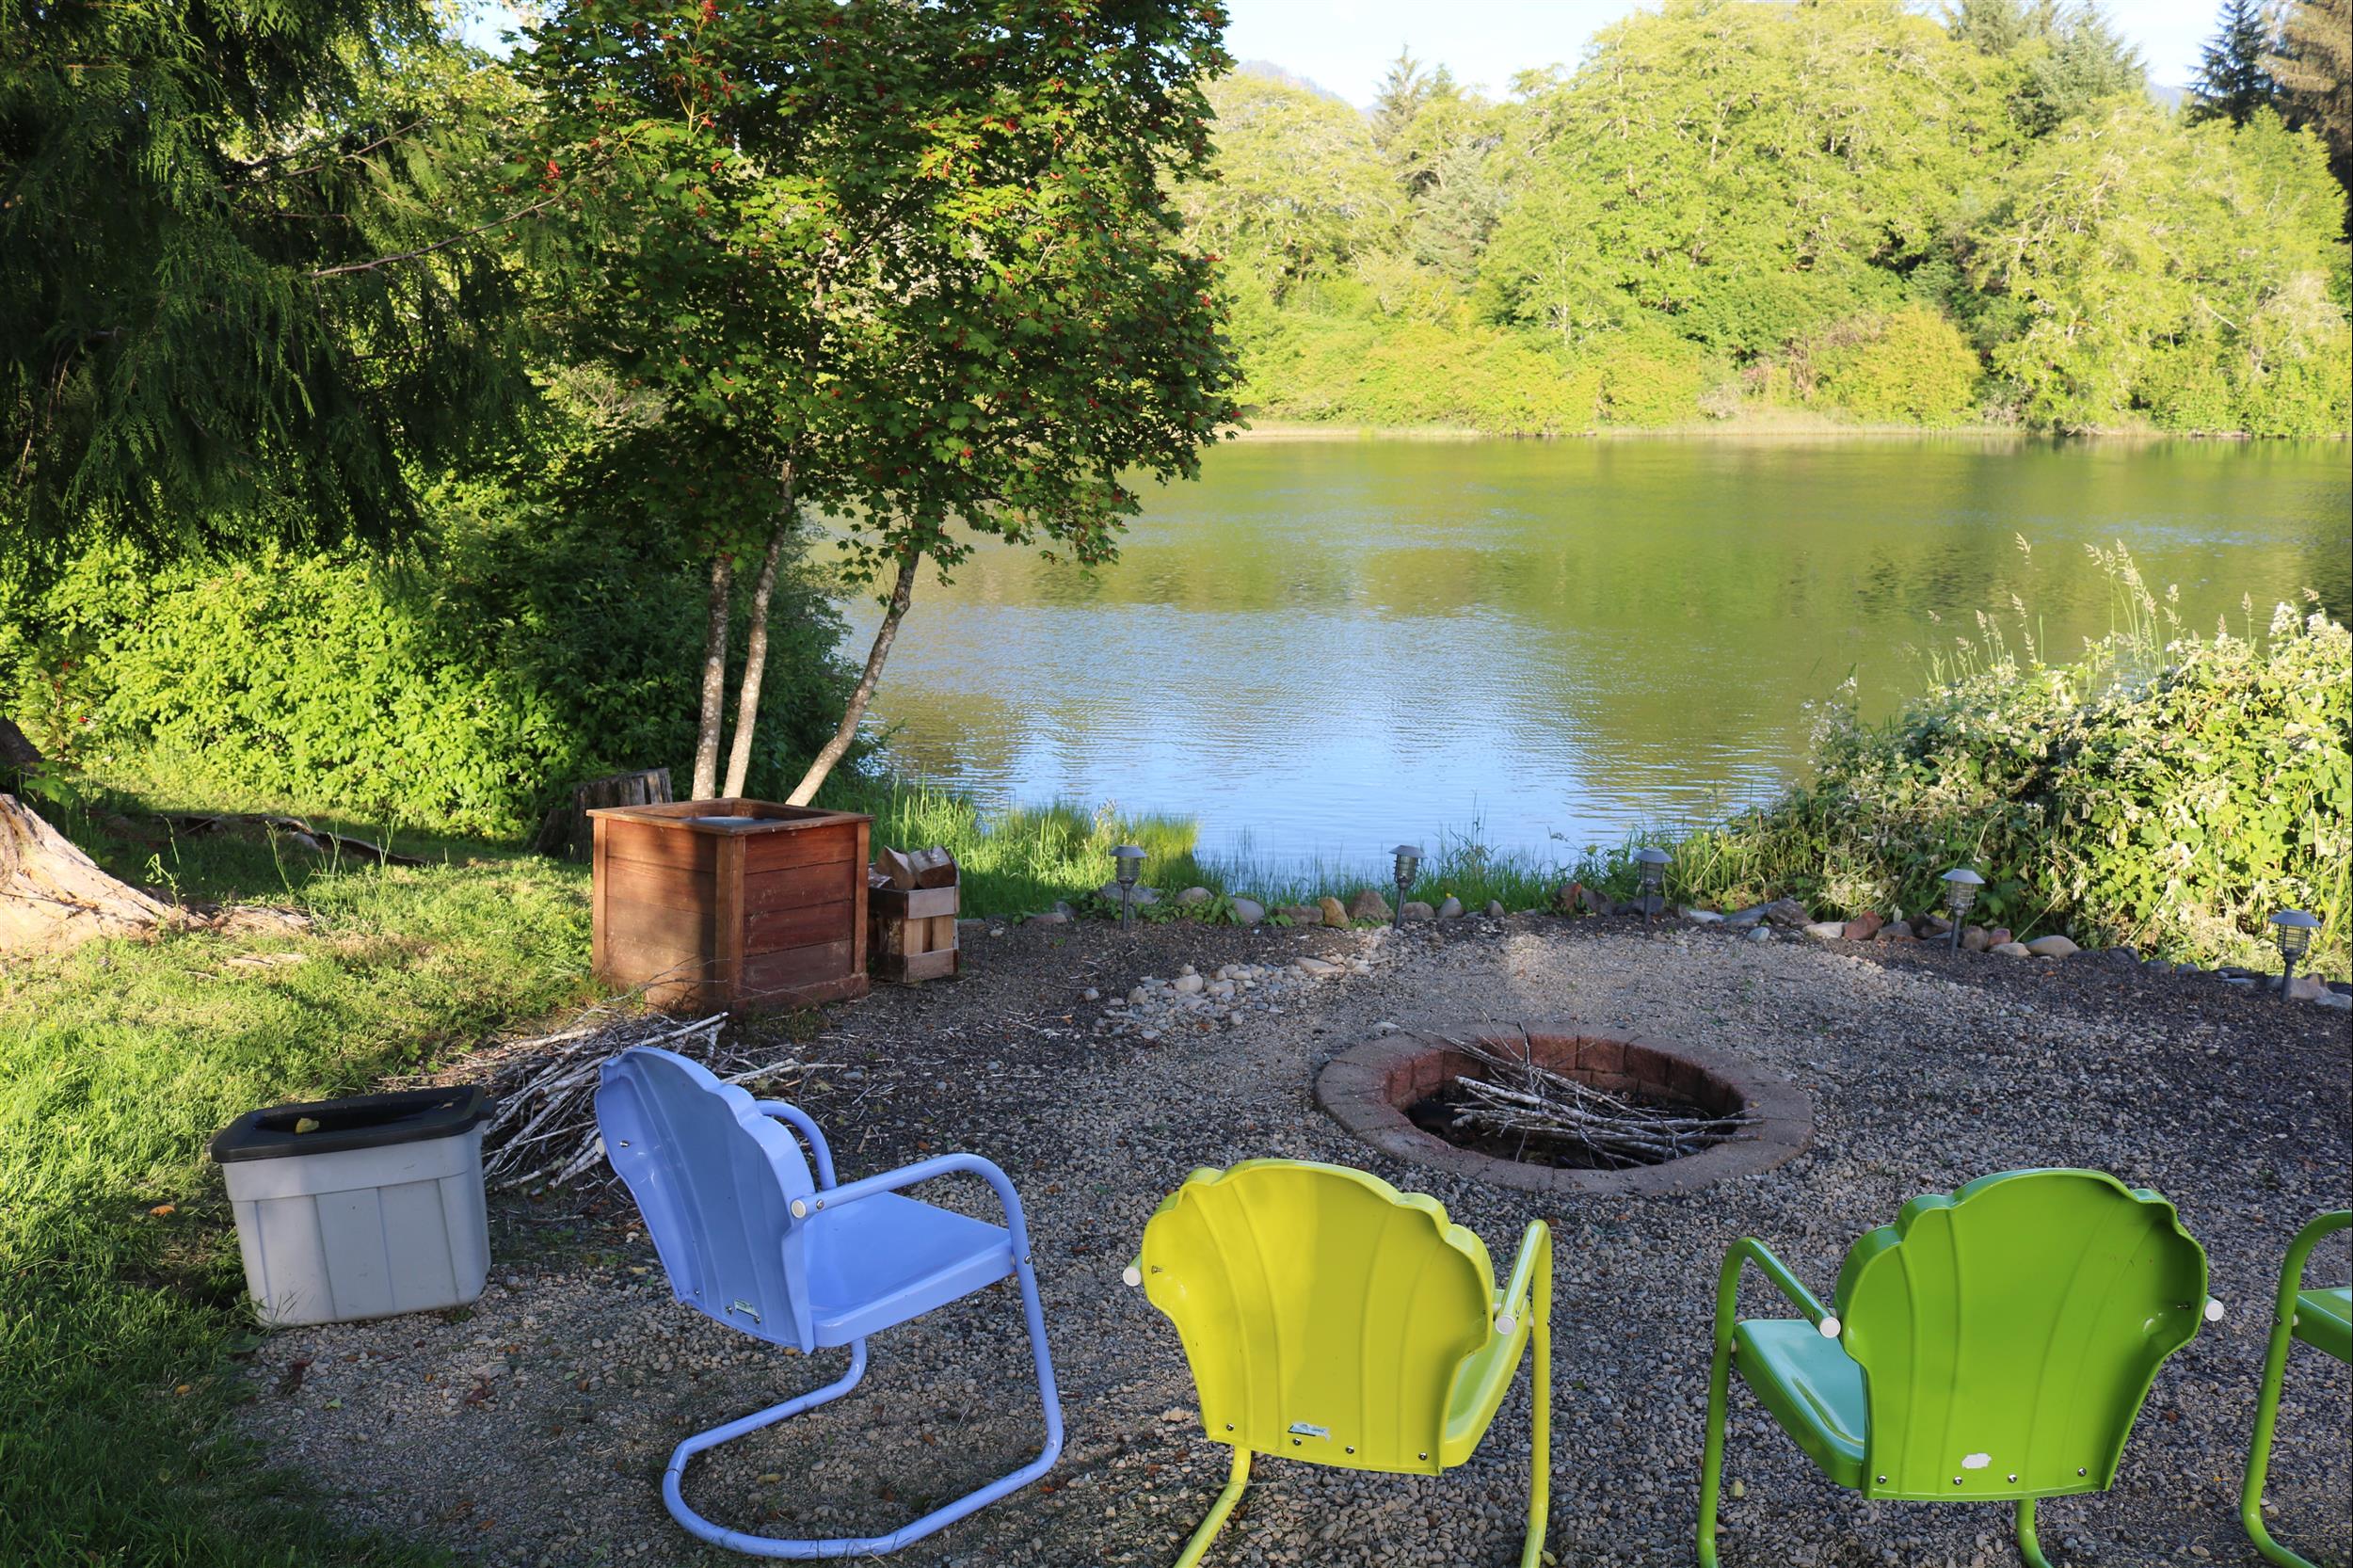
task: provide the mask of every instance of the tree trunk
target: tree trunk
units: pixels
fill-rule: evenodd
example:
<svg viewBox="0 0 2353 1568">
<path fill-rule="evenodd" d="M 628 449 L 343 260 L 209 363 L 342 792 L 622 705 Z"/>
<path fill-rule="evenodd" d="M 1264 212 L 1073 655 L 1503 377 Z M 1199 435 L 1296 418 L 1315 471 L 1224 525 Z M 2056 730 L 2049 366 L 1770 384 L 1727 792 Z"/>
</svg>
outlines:
<svg viewBox="0 0 2353 1568">
<path fill-rule="evenodd" d="M 796 525 L 792 464 L 788 460 L 781 468 L 783 493 L 781 509 L 765 552 L 750 609 L 744 667 L 741 678 L 736 716 L 724 792 L 729 797 L 742 795 L 745 789 L 757 722 L 768 644 L 770 604 L 783 552 Z"/>
<path fill-rule="evenodd" d="M 41 763 L 42 756 L 19 728 L 4 714 L 0 714 L 0 769 L 14 771 L 28 770 Z"/>
<path fill-rule="evenodd" d="M 691 799 L 712 799 L 716 791 L 725 699 L 725 670 L 732 599 L 732 558 L 722 553 L 712 560 L 707 612 L 706 645 L 701 684 L 698 729 Z"/>
<path fill-rule="evenodd" d="M 848 752 L 875 687 L 901 622 L 909 606 L 915 579 L 922 556 L 920 548 L 904 556 L 884 616 L 876 632 L 862 675 L 851 696 L 840 726 L 817 755 L 802 779 L 787 798 L 794 806 L 808 806 L 838 761 Z"/>
<path fill-rule="evenodd" d="M 91 937 L 148 933 L 174 915 L 169 907 L 110 876 L 15 796 L 0 793 L 0 953 L 47 951 L 68 947 Z"/>
</svg>

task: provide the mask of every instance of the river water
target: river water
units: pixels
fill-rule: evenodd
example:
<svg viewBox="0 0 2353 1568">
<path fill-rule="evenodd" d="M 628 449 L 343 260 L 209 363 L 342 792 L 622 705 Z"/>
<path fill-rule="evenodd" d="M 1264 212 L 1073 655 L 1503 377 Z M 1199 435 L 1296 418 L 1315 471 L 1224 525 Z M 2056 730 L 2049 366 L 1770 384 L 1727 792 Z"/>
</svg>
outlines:
<svg viewBox="0 0 2353 1568">
<path fill-rule="evenodd" d="M 1066 800 L 1194 817 L 1205 850 L 1276 862 L 1371 861 L 1392 842 L 1472 832 L 1496 848 L 1566 856 L 1641 824 L 1693 820 L 1773 792 L 1802 770 L 1813 705 L 1851 679 L 1866 714 L 1884 714 L 1924 680 L 1924 653 L 1996 611 L 2014 647 L 2029 630 L 2057 653 L 2111 626 L 2112 590 L 2085 550 L 2123 542 L 2157 590 L 2177 584 L 2185 619 L 2206 630 L 2311 588 L 2342 619 L 2353 588 L 2353 486 L 2345 444 L 1924 440 L 1244 440 L 1213 451 L 1200 481 L 1154 491 L 1114 566 L 1089 573 L 1003 548 L 982 550 L 946 588 L 924 581 L 875 702 L 899 766 L 1004 804 Z M 862 657 L 872 608 L 856 605 L 848 645 Z"/>
</svg>

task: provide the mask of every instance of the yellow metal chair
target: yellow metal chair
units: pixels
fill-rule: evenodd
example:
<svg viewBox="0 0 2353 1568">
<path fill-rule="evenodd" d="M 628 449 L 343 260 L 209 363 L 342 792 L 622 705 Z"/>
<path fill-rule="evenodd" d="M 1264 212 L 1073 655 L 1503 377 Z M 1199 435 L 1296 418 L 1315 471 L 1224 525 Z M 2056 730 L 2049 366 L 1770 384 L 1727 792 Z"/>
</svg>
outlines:
<svg viewBox="0 0 2353 1568">
<path fill-rule="evenodd" d="M 1427 1194 L 1405 1194 L 1361 1170 L 1269 1159 L 1193 1173 L 1147 1222 L 1141 1255 L 1127 1274 L 1176 1326 L 1196 1384 L 1207 1435 L 1234 1448 L 1231 1479 L 1178 1558 L 1176 1568 L 1197 1564 L 1247 1486 L 1253 1451 L 1343 1468 L 1433 1476 L 1466 1461 L 1481 1444 L 1531 1342 L 1532 1480 L 1522 1568 L 1540 1568 L 1548 1510 L 1550 1379 L 1551 1234 L 1541 1221 L 1529 1224 L 1507 1286 L 1497 1293 L 1486 1246 Z"/>
</svg>

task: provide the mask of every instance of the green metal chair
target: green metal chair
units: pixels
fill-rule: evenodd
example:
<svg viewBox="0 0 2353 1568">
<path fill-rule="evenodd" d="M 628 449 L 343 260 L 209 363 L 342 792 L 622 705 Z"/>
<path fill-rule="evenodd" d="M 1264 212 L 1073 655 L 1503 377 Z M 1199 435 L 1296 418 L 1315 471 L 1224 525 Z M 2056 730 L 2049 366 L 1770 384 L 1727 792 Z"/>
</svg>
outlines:
<svg viewBox="0 0 2353 1568">
<path fill-rule="evenodd" d="M 2107 1489 L 2125 1439 L 2159 1366 L 2221 1309 L 2207 1297 L 2207 1258 L 2164 1198 L 2093 1171 L 2039 1170 L 1999 1174 L 1907 1203 L 1895 1224 L 1866 1233 L 1849 1251 L 1828 1309 L 1758 1240 L 1746 1237 L 1730 1247 L 1720 1273 L 1698 1535 L 1699 1562 L 1713 1567 L 1731 1370 L 1830 1480 L 1877 1499 L 2012 1501 L 2020 1552 L 2031 1568 L 2050 1568 L 2036 1541 L 2036 1500 Z M 1800 1309 L 1801 1320 L 1737 1320 L 1737 1285 L 1751 1262 Z"/>
<path fill-rule="evenodd" d="M 2242 1488 L 2241 1513 L 2246 1530 L 2263 1557 L 2286 1568 L 2316 1568 L 2310 1560 L 2273 1540 L 2262 1517 L 2262 1501 L 2291 1339 L 2298 1339 L 2342 1362 L 2353 1361 L 2353 1287 L 2304 1289 L 2301 1279 L 2312 1251 L 2324 1237 L 2353 1225 L 2353 1209 L 2324 1213 L 2305 1226 L 2292 1241 L 2283 1263 L 2259 1400 L 2256 1425 Z"/>
</svg>

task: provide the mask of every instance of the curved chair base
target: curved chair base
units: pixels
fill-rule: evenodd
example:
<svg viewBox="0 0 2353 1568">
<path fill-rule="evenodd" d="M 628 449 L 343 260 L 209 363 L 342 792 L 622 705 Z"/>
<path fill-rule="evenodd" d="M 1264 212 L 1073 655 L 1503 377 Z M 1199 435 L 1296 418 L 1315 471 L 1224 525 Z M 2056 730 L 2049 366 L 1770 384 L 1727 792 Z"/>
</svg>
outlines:
<svg viewBox="0 0 2353 1568">
<path fill-rule="evenodd" d="M 749 1555 L 781 1560 L 815 1560 L 883 1555 L 919 1541 L 1043 1477 L 1057 1460 L 1063 1441 L 1058 1403 L 1043 1327 L 1042 1310 L 1030 1265 L 1025 1257 L 1016 1268 L 1047 1422 L 1047 1440 L 1039 1454 L 1026 1464 L 883 1536 L 798 1539 L 763 1537 L 731 1529 L 703 1518 L 682 1500 L 680 1478 L 694 1456 L 848 1394 L 863 1377 L 867 1361 L 864 1338 L 851 1341 L 852 1358 L 848 1373 L 834 1384 L 686 1438 L 673 1452 L 663 1477 L 663 1498 L 671 1516 L 691 1534 L 716 1546 Z"/>
</svg>

